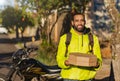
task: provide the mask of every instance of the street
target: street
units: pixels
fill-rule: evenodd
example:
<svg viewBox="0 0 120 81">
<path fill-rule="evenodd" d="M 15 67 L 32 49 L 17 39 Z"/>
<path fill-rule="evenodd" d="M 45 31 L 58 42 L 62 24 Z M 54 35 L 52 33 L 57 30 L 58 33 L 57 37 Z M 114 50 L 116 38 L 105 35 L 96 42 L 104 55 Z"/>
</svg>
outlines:
<svg viewBox="0 0 120 81">
<path fill-rule="evenodd" d="M 10 64 L 12 52 L 13 54 L 14 50 L 15 52 L 17 48 L 15 47 L 15 43 L 12 43 L 9 38 L 8 35 L 4 34 L 0 34 L 0 73 L 6 74 L 8 71 L 8 69 L 3 67 L 8 67 Z"/>
</svg>

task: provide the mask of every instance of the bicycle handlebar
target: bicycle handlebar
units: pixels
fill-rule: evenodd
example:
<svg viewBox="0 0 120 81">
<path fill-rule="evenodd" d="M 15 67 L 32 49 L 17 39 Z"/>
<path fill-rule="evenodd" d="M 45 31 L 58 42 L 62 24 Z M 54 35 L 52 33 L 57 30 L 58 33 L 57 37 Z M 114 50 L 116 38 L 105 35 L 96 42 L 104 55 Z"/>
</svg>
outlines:
<svg viewBox="0 0 120 81">
<path fill-rule="evenodd" d="M 27 48 L 26 52 L 30 53 L 39 49 L 36 47 L 30 47 L 32 48 Z"/>
<path fill-rule="evenodd" d="M 27 56 L 32 52 L 38 50 L 38 48 L 36 47 L 29 47 L 31 48 L 26 47 L 26 48 L 19 49 L 12 55 L 13 59 L 20 58 L 22 58 L 22 56 Z"/>
</svg>

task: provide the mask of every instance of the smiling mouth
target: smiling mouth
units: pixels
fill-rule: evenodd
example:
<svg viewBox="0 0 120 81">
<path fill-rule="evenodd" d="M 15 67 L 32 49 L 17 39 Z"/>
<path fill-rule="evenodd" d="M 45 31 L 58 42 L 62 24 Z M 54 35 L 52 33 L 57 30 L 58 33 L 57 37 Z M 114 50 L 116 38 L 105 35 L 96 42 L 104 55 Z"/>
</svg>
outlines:
<svg viewBox="0 0 120 81">
<path fill-rule="evenodd" d="M 84 27 L 81 25 L 76 26 L 79 28 Z"/>
</svg>

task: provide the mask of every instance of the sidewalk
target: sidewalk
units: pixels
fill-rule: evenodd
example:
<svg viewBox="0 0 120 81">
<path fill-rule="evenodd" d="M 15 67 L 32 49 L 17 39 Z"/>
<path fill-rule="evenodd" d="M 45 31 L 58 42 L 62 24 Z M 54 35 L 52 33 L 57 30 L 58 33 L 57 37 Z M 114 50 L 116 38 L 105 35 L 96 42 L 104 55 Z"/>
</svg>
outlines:
<svg viewBox="0 0 120 81">
<path fill-rule="evenodd" d="M 97 81 L 109 81 L 110 72 L 111 68 L 111 59 L 103 59 L 103 63 L 101 68 L 98 72 L 97 70 L 97 74 L 95 78 L 96 80 Z"/>
</svg>

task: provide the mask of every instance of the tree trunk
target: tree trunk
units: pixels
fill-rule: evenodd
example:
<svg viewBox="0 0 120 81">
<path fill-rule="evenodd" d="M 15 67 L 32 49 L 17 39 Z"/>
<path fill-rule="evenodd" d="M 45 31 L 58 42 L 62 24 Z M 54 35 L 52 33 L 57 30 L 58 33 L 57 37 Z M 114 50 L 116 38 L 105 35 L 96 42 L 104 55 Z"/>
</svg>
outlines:
<svg viewBox="0 0 120 81">
<path fill-rule="evenodd" d="M 92 32 L 95 28 L 94 29 L 95 25 L 94 27 L 95 21 L 95 15 L 93 14 L 94 12 L 94 0 L 92 0 L 87 4 L 85 12 L 85 15 L 86 19 L 85 17 L 86 21 L 86 26 L 91 28 Z M 92 18 L 92 19 L 91 20 L 91 18 Z"/>
<path fill-rule="evenodd" d="M 114 77 L 115 81 L 120 81 L 120 63 L 119 65 L 120 61 L 120 16 L 118 15 L 120 15 L 118 11 L 115 6 L 115 2 L 116 4 L 115 0 L 104 0 L 105 5 L 114 23 L 114 30 L 113 34 L 111 38 L 112 50 L 112 54 L 113 58 L 112 61 L 113 69 Z"/>
<path fill-rule="evenodd" d="M 19 35 L 18 28 L 16 25 L 16 38 L 19 39 Z"/>
</svg>

